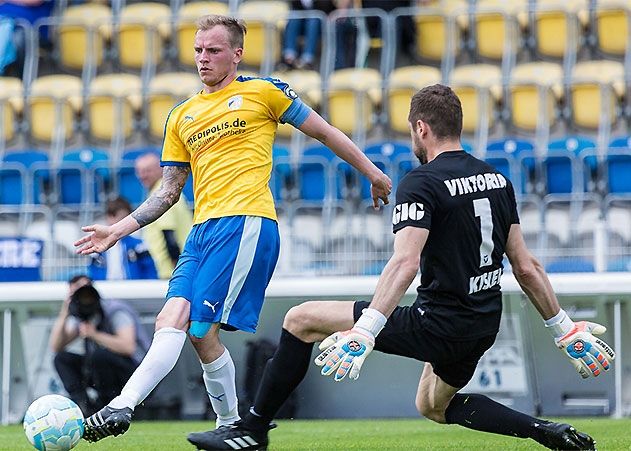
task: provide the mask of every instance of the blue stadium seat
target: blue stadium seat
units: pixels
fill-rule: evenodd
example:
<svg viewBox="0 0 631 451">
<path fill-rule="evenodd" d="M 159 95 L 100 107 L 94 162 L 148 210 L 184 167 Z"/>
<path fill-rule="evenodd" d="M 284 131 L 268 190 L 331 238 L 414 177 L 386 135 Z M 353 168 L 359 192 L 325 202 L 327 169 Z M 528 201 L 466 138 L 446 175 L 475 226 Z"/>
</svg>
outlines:
<svg viewBox="0 0 631 451">
<path fill-rule="evenodd" d="M 631 272 L 631 257 L 625 257 L 627 258 L 622 258 L 609 262 L 607 266 L 607 271 L 614 272 Z"/>
<path fill-rule="evenodd" d="M 298 167 L 299 189 L 300 200 L 312 202 L 324 201 L 326 199 L 343 199 L 345 194 L 345 186 L 346 168 L 342 165 L 343 161 L 324 145 L 315 145 L 304 149 L 302 157 Z"/>
<path fill-rule="evenodd" d="M 2 161 L 2 166 L 0 169 L 0 203 L 16 205 L 25 204 L 38 204 L 42 203 L 42 198 L 44 185 L 49 179 L 49 158 L 47 153 L 39 150 L 21 150 L 5 154 Z"/>
<path fill-rule="evenodd" d="M 507 138 L 500 140 L 492 141 L 488 143 L 484 160 L 496 168 L 503 175 L 512 181 L 516 194 L 529 192 L 529 183 L 534 177 L 534 146 L 532 142 L 527 140 L 516 138 Z M 525 174 L 515 168 L 525 168 Z"/>
<path fill-rule="evenodd" d="M 631 153 L 621 154 L 609 154 L 606 161 L 608 185 L 608 190 L 610 194 L 631 194 Z"/>
<path fill-rule="evenodd" d="M 609 148 L 612 149 L 616 148 L 619 149 L 631 149 L 631 135 L 627 136 L 622 136 L 612 139 L 609 144 Z"/>
<path fill-rule="evenodd" d="M 546 265 L 546 272 L 551 273 L 573 273 L 594 272 L 595 270 L 593 263 L 591 261 L 573 258 L 562 258 L 551 262 Z"/>
<path fill-rule="evenodd" d="M 393 191 L 395 191 L 399 181 L 414 167 L 418 164 L 414 156 L 410 147 L 407 143 L 389 141 L 385 141 L 369 145 L 364 151 L 367 157 L 378 167 L 392 179 L 393 185 Z M 371 199 L 370 188 L 370 182 L 364 177 L 358 174 L 361 178 L 361 199 Z"/>
<path fill-rule="evenodd" d="M 579 165 L 582 170 L 583 175 L 582 186 L 580 191 L 584 192 L 591 189 L 597 176 L 598 163 L 595 153 L 596 143 L 591 139 L 584 137 L 571 135 L 564 138 L 551 141 L 548 147 L 549 153 L 549 157 L 545 158 L 543 162 L 546 170 L 546 180 L 549 193 L 568 193 L 572 192 L 573 182 L 580 187 L 579 181 L 573 178 L 581 175 L 572 173 L 572 164 L 574 159 L 581 159 L 583 163 Z"/>
<path fill-rule="evenodd" d="M 63 204 L 80 204 L 97 202 L 103 198 L 106 184 L 109 178 L 109 171 L 108 167 L 109 159 L 108 153 L 104 150 L 91 148 L 77 150 L 68 152 L 63 155 L 61 164 L 57 174 L 59 185 L 59 201 Z"/>
<path fill-rule="evenodd" d="M 190 205 L 194 204 L 194 191 L 192 173 L 191 171 L 183 188 L 182 194 L 183 194 L 188 204 Z"/>
<path fill-rule="evenodd" d="M 289 196 L 288 192 L 291 182 L 292 174 L 290 160 L 290 152 L 287 148 L 275 145 L 273 148 L 273 167 L 270 182 L 270 188 L 276 203 L 281 203 L 287 200 Z"/>
<path fill-rule="evenodd" d="M 117 173 L 118 190 L 120 195 L 129 201 L 134 208 L 144 201 L 147 195 L 146 191 L 137 177 L 135 173 L 134 165 L 136 158 L 148 152 L 153 152 L 160 156 L 160 154 L 157 148 L 150 147 L 148 148 L 141 148 L 128 150 L 121 156 L 121 163 Z"/>
</svg>

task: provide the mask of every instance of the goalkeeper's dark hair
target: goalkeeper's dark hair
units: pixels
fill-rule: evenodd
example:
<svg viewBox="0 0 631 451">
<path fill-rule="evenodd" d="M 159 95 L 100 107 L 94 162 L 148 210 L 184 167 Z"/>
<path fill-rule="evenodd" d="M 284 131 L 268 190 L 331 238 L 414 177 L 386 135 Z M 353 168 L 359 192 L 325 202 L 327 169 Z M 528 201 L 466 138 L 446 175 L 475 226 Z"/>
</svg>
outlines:
<svg viewBox="0 0 631 451">
<path fill-rule="evenodd" d="M 413 128 L 418 120 L 421 120 L 429 125 L 433 133 L 438 139 L 457 138 L 459 139 L 462 131 L 462 109 L 460 101 L 458 97 L 450 87 L 440 84 L 424 87 L 412 97 L 411 102 L 408 120 Z"/>
<path fill-rule="evenodd" d="M 76 275 L 75 275 L 68 280 L 68 284 L 73 284 L 83 279 L 87 280 L 88 284 L 92 284 L 94 282 L 93 281 L 88 275 L 84 274 L 78 274 Z"/>
<path fill-rule="evenodd" d="M 244 44 L 244 37 L 247 32 L 247 27 L 244 21 L 233 17 L 212 14 L 200 17 L 197 21 L 197 27 L 198 31 L 204 31 L 209 30 L 216 26 L 223 26 L 228 30 L 230 37 L 230 44 L 233 49 L 243 48 Z"/>
</svg>

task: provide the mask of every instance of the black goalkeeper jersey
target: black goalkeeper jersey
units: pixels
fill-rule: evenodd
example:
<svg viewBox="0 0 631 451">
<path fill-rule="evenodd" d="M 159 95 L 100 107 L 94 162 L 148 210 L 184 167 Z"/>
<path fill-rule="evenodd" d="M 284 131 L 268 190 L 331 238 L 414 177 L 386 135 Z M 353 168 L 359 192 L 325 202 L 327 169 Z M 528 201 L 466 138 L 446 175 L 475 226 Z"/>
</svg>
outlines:
<svg viewBox="0 0 631 451">
<path fill-rule="evenodd" d="M 461 150 L 440 153 L 434 160 L 411 171 L 403 178 L 398 187 L 393 215 L 393 229 L 394 233 L 408 226 L 429 229 L 428 239 L 421 255 L 421 279 L 417 301 L 425 326 L 433 333 L 456 340 L 476 338 L 496 333 L 499 328 L 502 305 L 500 280 L 503 270 L 503 257 L 511 224 L 519 223 L 514 191 L 511 183 L 490 165 Z"/>
</svg>

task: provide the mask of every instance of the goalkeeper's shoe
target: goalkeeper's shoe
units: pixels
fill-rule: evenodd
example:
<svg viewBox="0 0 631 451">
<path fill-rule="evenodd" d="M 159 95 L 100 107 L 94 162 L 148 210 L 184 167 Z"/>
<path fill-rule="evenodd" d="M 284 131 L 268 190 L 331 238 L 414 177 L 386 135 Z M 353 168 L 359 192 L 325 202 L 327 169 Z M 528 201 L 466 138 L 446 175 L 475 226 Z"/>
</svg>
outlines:
<svg viewBox="0 0 631 451">
<path fill-rule="evenodd" d="M 86 419 L 84 425 L 84 431 L 83 438 L 89 442 L 96 442 L 108 436 L 117 436 L 125 433 L 129 428 L 133 414 L 133 410 L 127 407 L 119 409 L 115 409 L 108 406 L 105 407 Z"/>
<path fill-rule="evenodd" d="M 551 422 L 540 422 L 535 426 L 539 429 L 540 433 L 536 440 L 545 447 L 555 450 L 595 450 L 595 442 L 589 435 L 579 432 L 572 426 L 568 424 Z"/>
<path fill-rule="evenodd" d="M 199 450 L 251 450 L 266 451 L 269 442 L 268 431 L 276 427 L 275 423 L 271 423 L 267 429 L 257 430 L 247 428 L 242 420 L 240 420 L 231 425 L 222 426 L 214 430 L 197 433 L 190 433 L 187 438 L 189 442 L 196 446 Z"/>
</svg>

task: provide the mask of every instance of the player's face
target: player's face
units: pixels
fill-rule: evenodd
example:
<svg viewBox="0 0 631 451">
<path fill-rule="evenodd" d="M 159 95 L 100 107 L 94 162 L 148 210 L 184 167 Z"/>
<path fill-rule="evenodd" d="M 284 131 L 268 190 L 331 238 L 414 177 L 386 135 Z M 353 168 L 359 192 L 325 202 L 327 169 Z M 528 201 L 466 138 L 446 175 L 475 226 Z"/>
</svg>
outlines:
<svg viewBox="0 0 631 451">
<path fill-rule="evenodd" d="M 198 72 L 203 83 L 208 87 L 212 87 L 221 83 L 230 74 L 236 72 L 237 64 L 240 62 L 243 50 L 241 48 L 233 49 L 230 44 L 229 31 L 223 26 L 219 25 L 207 30 L 199 31 L 196 33 L 194 46 L 195 60 Z"/>
<path fill-rule="evenodd" d="M 427 148 L 423 143 L 417 128 L 418 126 L 410 124 L 410 128 L 414 155 L 417 157 L 421 164 L 426 164 L 428 160 L 427 155 Z"/>
</svg>

